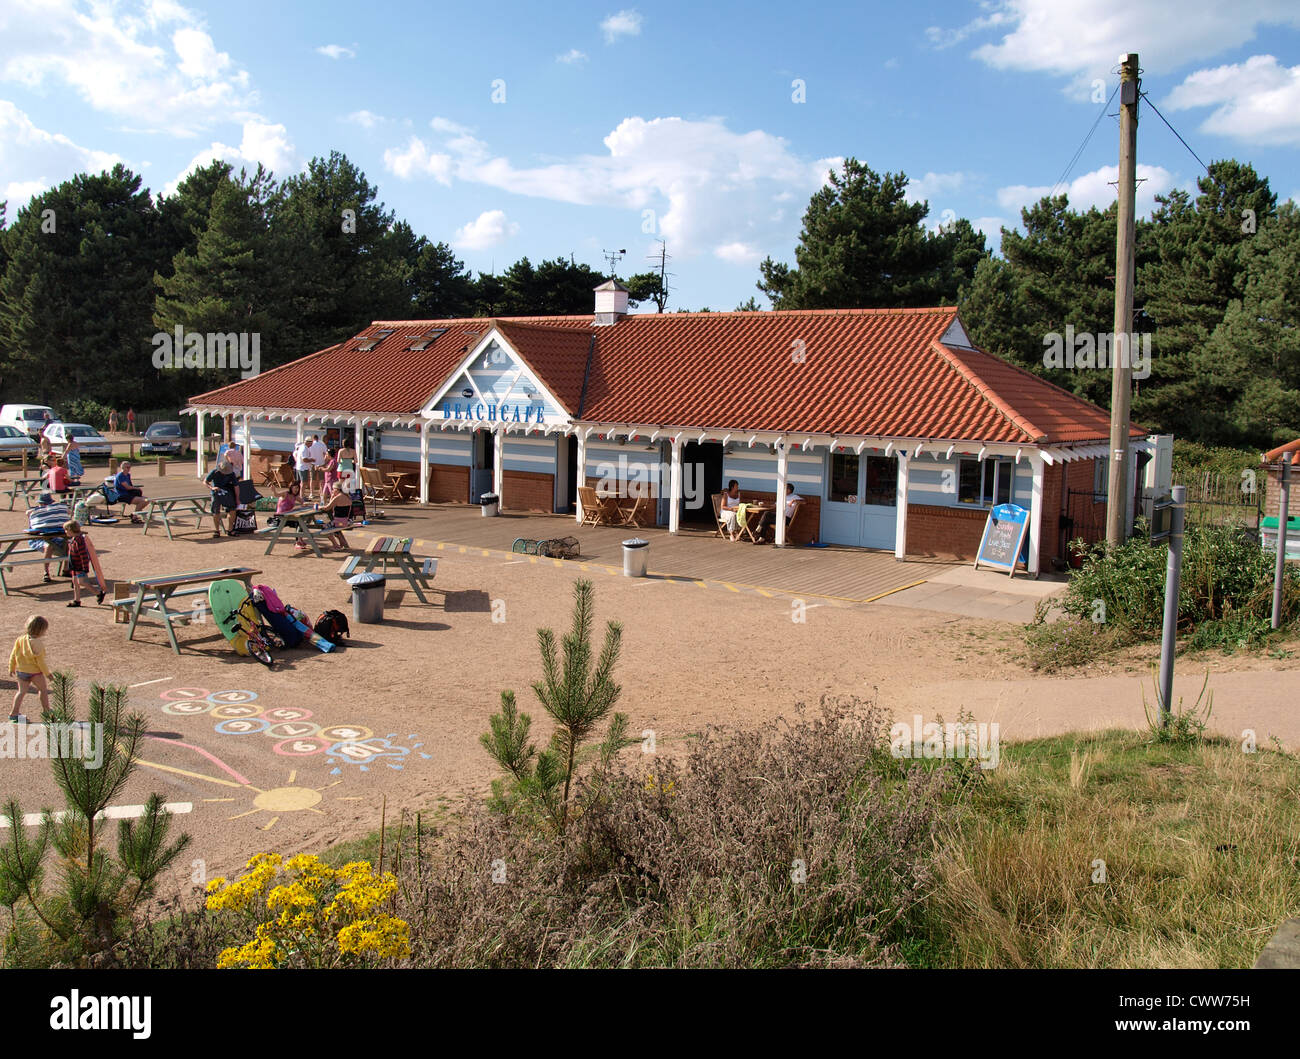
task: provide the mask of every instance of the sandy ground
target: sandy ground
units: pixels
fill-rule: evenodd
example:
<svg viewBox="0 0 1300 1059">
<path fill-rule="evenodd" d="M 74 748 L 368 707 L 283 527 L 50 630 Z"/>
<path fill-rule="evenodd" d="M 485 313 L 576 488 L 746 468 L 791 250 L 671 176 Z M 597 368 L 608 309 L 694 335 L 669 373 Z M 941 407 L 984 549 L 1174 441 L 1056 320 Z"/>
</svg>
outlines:
<svg viewBox="0 0 1300 1059">
<path fill-rule="evenodd" d="M 41 585 L 39 566 L 22 567 L 10 575 L 13 594 L 0 600 L 0 628 L 11 638 L 32 612 L 49 617 L 48 652 L 54 665 L 89 680 L 128 685 L 151 730 L 138 770 L 117 804 L 138 805 L 153 791 L 193 807 L 176 821 L 195 841 L 174 882 L 234 871 L 257 850 L 312 851 L 377 826 L 385 796 L 389 818 L 485 790 L 495 772 L 477 740 L 505 689 L 515 689 L 541 743 L 550 732 L 529 685 L 540 674 L 535 632 L 540 625 L 566 629 L 577 569 L 451 552 L 442 555 L 429 606 L 406 591 L 381 625 L 354 626 L 348 647 L 329 656 L 308 648 L 282 653 L 274 671 L 234 654 L 209 623 L 179 629 L 183 655 L 172 654 L 161 626 L 144 624 L 130 644 L 107 606 L 67 609 L 69 582 Z M 903 718 L 954 719 L 961 708 L 1000 726 L 1003 740 L 1088 728 L 1143 724 L 1142 687 L 1151 683 L 1142 661 L 1079 677 L 1037 678 L 1013 660 L 1017 625 L 894 606 L 811 606 L 799 623 L 788 600 L 593 572 L 600 618 L 624 624 L 620 708 L 637 734 L 652 729 L 661 752 L 672 752 L 708 724 L 747 724 L 777 716 L 824 694 L 874 696 Z M 109 579 L 242 564 L 257 567 L 282 597 L 314 615 L 331 606 L 350 612 L 348 591 L 336 572 L 342 556 L 296 556 L 285 546 L 264 557 L 264 538 L 211 539 L 209 530 L 172 541 L 124 523 L 92 530 Z M 1224 658 L 1212 663 L 1216 729 L 1236 735 L 1246 727 L 1295 749 L 1300 739 L 1300 659 Z M 20 795 L 25 813 L 61 804 L 47 761 L 0 760 L 0 795 Z M 437 539 L 433 513 L 420 513 L 350 533 L 353 545 L 365 544 L 371 530 Z M 1190 701 L 1199 689 L 1204 663 L 1184 666 L 1177 688 Z M 26 527 L 22 510 L 0 511 L 0 533 Z M 32 697 L 25 712 L 39 714 Z"/>
</svg>

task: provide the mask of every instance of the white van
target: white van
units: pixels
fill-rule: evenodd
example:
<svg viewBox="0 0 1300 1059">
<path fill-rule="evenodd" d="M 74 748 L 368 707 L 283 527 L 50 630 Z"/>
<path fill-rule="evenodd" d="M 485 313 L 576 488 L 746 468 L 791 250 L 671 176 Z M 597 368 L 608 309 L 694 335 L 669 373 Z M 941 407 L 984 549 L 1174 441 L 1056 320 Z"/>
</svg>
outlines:
<svg viewBox="0 0 1300 1059">
<path fill-rule="evenodd" d="M 39 436 L 46 424 L 45 413 L 49 413 L 50 421 L 58 421 L 58 416 L 50 406 L 30 404 L 5 404 L 0 410 L 0 425 L 10 425 L 35 438 Z"/>
</svg>

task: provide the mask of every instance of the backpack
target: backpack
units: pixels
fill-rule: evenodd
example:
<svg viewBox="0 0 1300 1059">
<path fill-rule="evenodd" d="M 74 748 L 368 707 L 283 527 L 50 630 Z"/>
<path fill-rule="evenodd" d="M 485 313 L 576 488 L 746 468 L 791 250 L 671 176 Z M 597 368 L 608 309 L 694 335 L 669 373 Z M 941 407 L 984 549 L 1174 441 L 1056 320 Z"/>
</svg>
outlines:
<svg viewBox="0 0 1300 1059">
<path fill-rule="evenodd" d="M 338 610 L 332 609 L 324 612 L 318 617 L 314 625 L 314 632 L 322 638 L 336 644 L 349 635 L 349 624 L 346 616 Z"/>
<path fill-rule="evenodd" d="M 255 512 L 250 508 L 241 507 L 236 510 L 234 525 L 232 530 L 232 534 L 251 534 L 257 531 L 258 526 Z"/>
</svg>

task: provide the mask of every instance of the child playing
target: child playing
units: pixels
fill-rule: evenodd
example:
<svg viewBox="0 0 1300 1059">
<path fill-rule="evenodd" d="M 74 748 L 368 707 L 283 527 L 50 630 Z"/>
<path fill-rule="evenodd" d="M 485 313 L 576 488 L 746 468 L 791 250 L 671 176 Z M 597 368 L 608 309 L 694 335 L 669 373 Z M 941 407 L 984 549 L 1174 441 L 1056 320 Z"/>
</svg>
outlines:
<svg viewBox="0 0 1300 1059">
<path fill-rule="evenodd" d="M 20 707 L 28 691 L 34 688 L 38 692 L 43 716 L 47 714 L 50 708 L 47 678 L 51 675 L 45 656 L 42 641 L 49 624 L 46 618 L 35 614 L 27 620 L 24 633 L 15 640 L 9 663 L 9 671 L 18 683 L 9 720 L 13 722 L 21 720 Z"/>
<path fill-rule="evenodd" d="M 88 537 L 83 533 L 81 525 L 75 520 L 70 520 L 63 525 L 67 546 L 67 555 L 73 590 L 73 601 L 67 604 L 68 607 L 80 607 L 81 583 L 83 579 L 89 580 L 91 569 L 92 545 Z M 105 586 L 97 580 L 98 588 L 97 603 L 102 604 L 105 594 Z"/>
</svg>

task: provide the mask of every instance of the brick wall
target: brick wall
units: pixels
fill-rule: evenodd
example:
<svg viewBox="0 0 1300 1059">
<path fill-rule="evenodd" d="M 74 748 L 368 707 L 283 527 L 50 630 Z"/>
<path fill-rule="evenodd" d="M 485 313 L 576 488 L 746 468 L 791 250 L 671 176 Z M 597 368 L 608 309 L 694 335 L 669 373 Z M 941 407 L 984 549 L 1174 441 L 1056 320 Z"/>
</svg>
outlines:
<svg viewBox="0 0 1300 1059">
<path fill-rule="evenodd" d="M 505 469 L 502 476 L 502 506 L 506 509 L 550 513 L 554 511 L 554 475 L 544 473 L 520 471 Z"/>
<path fill-rule="evenodd" d="M 469 498 L 470 478 L 470 469 L 466 466 L 431 464 L 428 494 L 430 502 L 444 502 L 467 503 Z"/>
<path fill-rule="evenodd" d="M 987 510 L 945 507 L 909 503 L 907 517 L 907 544 L 906 551 L 908 555 L 966 560 L 974 560 L 987 518 Z"/>
</svg>

